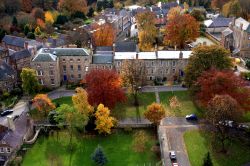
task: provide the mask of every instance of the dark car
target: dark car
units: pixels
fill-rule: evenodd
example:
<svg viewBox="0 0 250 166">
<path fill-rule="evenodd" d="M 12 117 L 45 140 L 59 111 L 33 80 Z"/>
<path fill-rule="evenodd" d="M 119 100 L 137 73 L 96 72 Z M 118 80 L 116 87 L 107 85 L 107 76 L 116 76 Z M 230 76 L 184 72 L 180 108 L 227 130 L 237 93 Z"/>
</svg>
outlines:
<svg viewBox="0 0 250 166">
<path fill-rule="evenodd" d="M 194 114 L 189 114 L 191 115 L 186 115 L 185 119 L 186 117 L 186 120 L 194 121 L 197 121 L 198 119 L 198 117 Z"/>
<path fill-rule="evenodd" d="M 176 155 L 175 151 L 171 151 L 169 152 L 169 156 L 171 160 L 171 161 L 175 161 L 177 158 L 176 159 Z"/>
<path fill-rule="evenodd" d="M 13 113 L 13 110 L 6 110 L 4 111 L 0 114 L 2 117 L 10 114 Z"/>
</svg>

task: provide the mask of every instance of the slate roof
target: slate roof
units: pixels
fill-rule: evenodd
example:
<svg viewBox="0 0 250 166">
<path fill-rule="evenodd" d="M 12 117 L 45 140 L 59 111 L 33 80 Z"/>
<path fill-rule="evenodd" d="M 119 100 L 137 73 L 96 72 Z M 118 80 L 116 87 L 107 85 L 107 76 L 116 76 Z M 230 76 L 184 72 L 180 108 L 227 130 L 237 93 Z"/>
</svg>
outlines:
<svg viewBox="0 0 250 166">
<path fill-rule="evenodd" d="M 224 27 L 228 27 L 230 22 L 232 22 L 232 18 L 227 18 L 220 16 L 212 20 L 212 23 L 207 27 L 210 28 Z"/>
<path fill-rule="evenodd" d="M 242 27 L 244 31 L 246 31 L 250 33 L 250 22 L 249 22 L 244 19 L 240 17 L 241 18 L 239 18 L 235 20 L 235 24 L 238 28 L 239 26 L 240 28 L 241 24 L 244 26 Z"/>
<path fill-rule="evenodd" d="M 161 4 L 162 9 L 170 9 L 170 8 L 178 6 L 178 3 L 176 2 L 171 2 L 167 3 L 162 3 L 162 6 Z"/>
<path fill-rule="evenodd" d="M 115 52 L 134 52 L 138 51 L 136 49 L 136 43 L 134 42 L 116 42 L 115 45 Z"/>
<path fill-rule="evenodd" d="M 27 41 L 29 41 L 29 39 L 27 39 L 20 37 L 13 36 L 9 35 L 5 35 L 2 41 L 6 43 L 8 45 L 16 46 L 18 47 L 22 47 L 22 48 L 24 47 L 24 43 Z"/>
<path fill-rule="evenodd" d="M 48 53 L 39 53 L 39 55 L 38 53 L 32 61 L 35 62 L 51 62 L 56 61 L 56 57 L 57 58 L 55 55 Z"/>
<path fill-rule="evenodd" d="M 31 55 L 29 51 L 30 50 L 25 49 L 24 50 L 18 51 L 12 54 L 11 57 L 12 60 L 18 60 L 23 59 L 29 57 L 31 57 Z"/>
<path fill-rule="evenodd" d="M 94 64 L 112 64 L 113 60 L 113 55 L 112 54 L 108 54 L 104 55 L 95 54 L 93 57 L 92 62 Z"/>
<path fill-rule="evenodd" d="M 0 80 L 6 80 L 8 79 L 15 74 L 15 70 L 10 67 L 12 66 L 10 66 L 5 62 L 1 60 L 0 61 Z"/>
<path fill-rule="evenodd" d="M 113 47 L 111 46 L 100 46 L 96 47 L 95 51 L 113 51 Z"/>
</svg>

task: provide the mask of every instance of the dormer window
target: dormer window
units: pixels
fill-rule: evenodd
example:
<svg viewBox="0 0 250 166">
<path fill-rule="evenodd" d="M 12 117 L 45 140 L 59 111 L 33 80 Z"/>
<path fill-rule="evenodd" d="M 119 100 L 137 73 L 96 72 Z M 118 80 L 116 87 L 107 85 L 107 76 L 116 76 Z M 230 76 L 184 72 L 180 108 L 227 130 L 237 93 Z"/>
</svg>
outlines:
<svg viewBox="0 0 250 166">
<path fill-rule="evenodd" d="M 2 146 L 0 149 L 0 153 L 4 153 L 4 148 Z"/>
<path fill-rule="evenodd" d="M 6 149 L 7 153 L 11 153 L 11 150 L 8 146 Z"/>
</svg>

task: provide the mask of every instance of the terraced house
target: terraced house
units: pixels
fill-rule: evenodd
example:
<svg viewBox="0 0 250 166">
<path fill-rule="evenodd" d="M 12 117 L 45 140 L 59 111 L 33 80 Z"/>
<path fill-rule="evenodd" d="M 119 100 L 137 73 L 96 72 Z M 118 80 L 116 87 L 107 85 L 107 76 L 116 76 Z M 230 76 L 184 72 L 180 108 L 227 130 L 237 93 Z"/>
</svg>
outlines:
<svg viewBox="0 0 250 166">
<path fill-rule="evenodd" d="M 91 60 L 90 55 L 88 50 L 81 48 L 41 48 L 31 62 L 31 67 L 37 71 L 37 76 L 39 81 L 41 85 L 52 88 L 55 87 L 59 87 L 61 83 L 66 82 L 77 82 L 83 79 L 85 74 L 89 70 L 90 58 Z"/>
</svg>

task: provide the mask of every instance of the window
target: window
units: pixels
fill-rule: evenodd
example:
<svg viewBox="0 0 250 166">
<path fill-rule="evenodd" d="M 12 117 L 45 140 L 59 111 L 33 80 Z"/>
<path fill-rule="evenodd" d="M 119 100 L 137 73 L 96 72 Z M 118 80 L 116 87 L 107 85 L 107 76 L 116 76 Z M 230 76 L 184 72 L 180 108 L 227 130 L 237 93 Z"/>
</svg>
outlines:
<svg viewBox="0 0 250 166">
<path fill-rule="evenodd" d="M 173 71 L 174 74 L 176 70 L 176 69 L 171 70 Z"/>
<path fill-rule="evenodd" d="M 155 73 L 154 72 L 154 69 L 151 69 L 151 74 Z"/>
<path fill-rule="evenodd" d="M 78 74 L 78 78 L 81 79 L 81 74 Z"/>
<path fill-rule="evenodd" d="M 174 60 L 172 63 L 172 66 L 176 66 L 176 62 Z"/>
<path fill-rule="evenodd" d="M 81 71 L 81 65 L 78 65 L 78 71 Z"/>
<path fill-rule="evenodd" d="M 42 66 L 39 64 L 37 64 L 37 68 L 40 68 Z"/>
<path fill-rule="evenodd" d="M 52 70 L 50 70 L 49 73 L 52 77 L 54 75 L 54 71 Z"/>
<path fill-rule="evenodd" d="M 73 72 L 74 67 L 73 69 L 73 65 L 70 65 L 71 72 L 72 70 Z"/>
<path fill-rule="evenodd" d="M 53 79 L 51 79 L 51 85 L 55 85 L 55 80 Z"/>
<path fill-rule="evenodd" d="M 117 66 L 121 66 L 121 62 L 119 60 L 117 63 Z"/>
<path fill-rule="evenodd" d="M 55 66 L 53 64 L 49 64 L 49 68 L 53 68 Z"/>
<path fill-rule="evenodd" d="M 63 72 L 66 72 L 66 65 L 63 65 Z"/>
<path fill-rule="evenodd" d="M 77 62 L 80 62 L 80 59 L 77 59 Z"/>
<path fill-rule="evenodd" d="M 154 66 L 154 62 L 152 60 L 151 65 L 152 66 Z"/>
<path fill-rule="evenodd" d="M 74 79 L 74 75 L 72 73 L 71 75 L 71 79 Z"/>
<path fill-rule="evenodd" d="M 73 62 L 73 59 L 70 59 L 70 62 Z"/>
<path fill-rule="evenodd" d="M 166 63 L 166 67 L 167 66 L 169 65 L 169 61 L 164 62 Z"/>
<path fill-rule="evenodd" d="M 4 148 L 2 146 L 0 149 L 0 153 L 4 153 Z"/>
<path fill-rule="evenodd" d="M 42 79 L 38 79 L 39 82 L 42 86 L 44 84 Z"/>
<path fill-rule="evenodd" d="M 43 71 L 42 70 L 38 70 L 37 73 L 38 76 L 42 76 L 43 75 Z"/>
<path fill-rule="evenodd" d="M 66 60 L 64 59 L 61 61 L 66 62 Z"/>
<path fill-rule="evenodd" d="M 6 149 L 7 153 L 10 153 L 11 151 L 11 150 L 8 146 Z"/>
<path fill-rule="evenodd" d="M 85 68 L 86 73 L 89 69 L 89 67 L 85 67 Z"/>
</svg>

